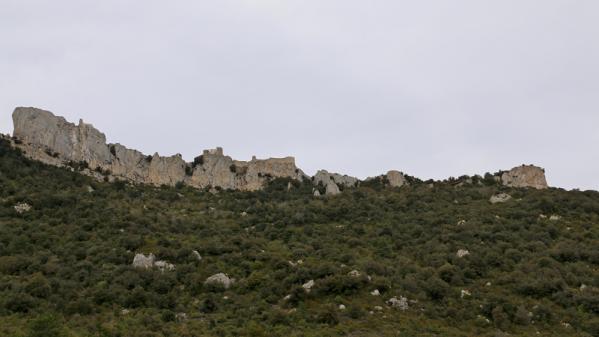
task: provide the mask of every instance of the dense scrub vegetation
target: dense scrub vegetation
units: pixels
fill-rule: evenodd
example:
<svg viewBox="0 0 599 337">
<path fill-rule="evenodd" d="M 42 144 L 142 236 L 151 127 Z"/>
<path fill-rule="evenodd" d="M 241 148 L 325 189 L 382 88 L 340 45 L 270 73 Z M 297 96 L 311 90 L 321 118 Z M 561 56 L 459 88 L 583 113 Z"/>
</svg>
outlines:
<svg viewBox="0 0 599 337">
<path fill-rule="evenodd" d="M 215 194 L 179 186 L 174 188 L 98 182 L 66 169 L 50 167 L 25 159 L 4 141 L 0 141 L 0 336 L 9 336 L 479 336 L 599 336 L 599 192 L 511 189 L 497 185 L 490 175 L 483 179 L 465 177 L 432 184 L 411 179 L 412 185 L 398 189 L 385 188 L 382 180 L 375 180 L 331 198 L 314 198 L 310 183 L 291 182 L 279 179 L 260 192 L 221 191 Z M 150 253 L 177 266 L 174 271 L 134 269 L 131 264 L 135 253 Z M 230 289 L 203 285 L 206 278 L 222 271 L 237 280 Z M 402 296 L 411 300 L 406 312 L 386 305 L 388 298 Z M 514 196 L 508 203 L 491 204 L 488 197 L 499 192 Z M 23 203 L 31 205 L 31 210 L 19 214 L 13 206 Z M 300 286 L 312 279 L 316 284 L 308 294 Z M 455 253 L 462 248 L 471 254 L 459 258 Z M 361 277 L 347 275 L 357 269 Z M 191 251 L 201 252 L 200 262 Z M 370 295 L 376 288 L 381 296 Z"/>
</svg>

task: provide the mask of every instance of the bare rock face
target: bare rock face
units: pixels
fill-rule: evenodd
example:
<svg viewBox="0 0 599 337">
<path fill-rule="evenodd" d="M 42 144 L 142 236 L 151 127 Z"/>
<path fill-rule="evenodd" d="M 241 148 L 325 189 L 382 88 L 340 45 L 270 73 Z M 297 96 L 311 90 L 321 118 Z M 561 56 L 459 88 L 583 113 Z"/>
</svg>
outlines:
<svg viewBox="0 0 599 337">
<path fill-rule="evenodd" d="M 330 173 L 325 170 L 319 170 L 313 178 L 313 182 L 315 185 L 322 184 L 326 189 L 326 195 L 335 195 L 341 193 L 339 186 L 348 187 L 356 187 L 359 183 L 359 179 L 350 176 L 334 173 Z"/>
<path fill-rule="evenodd" d="M 154 254 L 150 254 L 147 256 L 143 255 L 145 254 L 137 253 L 139 254 L 136 254 L 132 263 L 133 267 L 138 268 L 148 269 L 153 267 L 155 262 L 155 258 Z"/>
<path fill-rule="evenodd" d="M 501 180 L 503 185 L 513 187 L 529 187 L 537 189 L 544 189 L 548 188 L 544 169 L 536 166 L 530 165 L 521 165 L 523 166 L 516 167 L 505 173 L 501 176 Z"/>
<path fill-rule="evenodd" d="M 398 171 L 392 170 L 388 172 L 387 171 L 386 177 L 389 182 L 390 187 L 400 187 L 406 185 L 407 183 L 405 176 L 400 172 Z"/>
<path fill-rule="evenodd" d="M 224 154 L 222 148 L 207 150 L 192 163 L 186 163 L 179 154 L 168 157 L 157 155 L 147 156 L 138 151 L 127 148 L 119 144 L 107 144 L 105 135 L 90 125 L 80 121 L 78 125 L 68 122 L 62 117 L 58 117 L 48 111 L 34 108 L 16 108 L 13 114 L 14 129 L 13 136 L 20 141 L 18 147 L 22 149 L 28 157 L 56 166 L 65 166 L 68 162 L 86 163 L 89 168 L 85 173 L 96 176 L 101 172 L 108 173 L 111 178 L 122 179 L 140 183 L 172 186 L 178 183 L 183 183 L 197 188 L 218 187 L 224 189 L 246 190 L 251 191 L 261 189 L 267 181 L 276 178 L 289 178 L 302 180 L 307 176 L 297 168 L 293 157 L 259 160 L 254 157 L 251 161 L 237 161 Z"/>
</svg>

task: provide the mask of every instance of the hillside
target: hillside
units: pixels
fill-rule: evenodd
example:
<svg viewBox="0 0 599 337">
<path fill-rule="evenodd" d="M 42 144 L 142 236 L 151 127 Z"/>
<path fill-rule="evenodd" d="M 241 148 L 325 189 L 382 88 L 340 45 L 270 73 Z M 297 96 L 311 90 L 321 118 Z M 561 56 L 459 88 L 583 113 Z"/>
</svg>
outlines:
<svg viewBox="0 0 599 337">
<path fill-rule="evenodd" d="M 241 191 L 197 189 L 181 184 L 160 187 L 122 182 L 104 183 L 85 175 L 26 159 L 3 138 L 0 142 L 0 336 L 337 336 L 531 336 L 599 336 L 599 192 L 552 189 L 523 189 L 504 186 L 490 175 L 427 183 L 407 176 L 408 186 L 389 188 L 382 177 L 330 197 L 314 197 L 312 182 L 283 178 L 271 180 L 262 191 Z M 136 254 L 151 254 L 165 263 L 146 268 L 132 266 Z M 204 281 L 220 272 L 235 280 L 230 287 Z M 509 193 L 511 199 L 491 204 L 490 197 Z"/>
</svg>

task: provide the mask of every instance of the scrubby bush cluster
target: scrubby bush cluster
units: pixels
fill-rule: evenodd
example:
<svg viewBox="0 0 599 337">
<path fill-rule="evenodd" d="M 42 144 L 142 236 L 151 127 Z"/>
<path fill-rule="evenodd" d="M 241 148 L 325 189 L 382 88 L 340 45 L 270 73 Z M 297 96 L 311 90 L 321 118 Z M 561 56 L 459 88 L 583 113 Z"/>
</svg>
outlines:
<svg viewBox="0 0 599 337">
<path fill-rule="evenodd" d="M 311 183 L 275 179 L 265 190 L 256 192 L 224 191 L 215 194 L 182 186 L 160 188 L 119 183 L 98 182 L 77 173 L 28 161 L 4 141 L 0 141 L 0 335 L 5 336 L 429 336 L 494 336 L 503 332 L 516 336 L 599 336 L 599 192 L 512 189 L 499 186 L 492 177 L 478 178 L 461 177 L 443 182 L 423 182 L 410 177 L 410 186 L 394 189 L 386 188 L 383 180 L 374 180 L 331 198 L 314 198 Z M 132 268 L 135 253 L 152 254 L 175 265 L 175 271 Z M 203 284 L 207 277 L 222 272 L 237 280 L 231 288 Z M 404 312 L 385 303 L 387 299 L 402 296 L 409 298 L 410 308 Z M 502 204 L 489 204 L 489 196 L 501 192 L 509 193 L 514 199 Z M 33 209 L 18 214 L 13 206 L 25 202 Z M 301 286 L 312 279 L 316 285 L 308 292 Z M 459 258 L 455 252 L 468 249 L 469 255 Z M 562 216 L 558 221 L 549 220 L 552 214 Z"/>
</svg>

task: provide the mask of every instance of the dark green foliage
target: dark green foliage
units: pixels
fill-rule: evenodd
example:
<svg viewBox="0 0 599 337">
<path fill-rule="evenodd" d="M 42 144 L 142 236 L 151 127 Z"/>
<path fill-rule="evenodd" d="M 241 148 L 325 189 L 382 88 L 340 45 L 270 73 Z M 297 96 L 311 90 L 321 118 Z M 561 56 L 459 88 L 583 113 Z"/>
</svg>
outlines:
<svg viewBox="0 0 599 337">
<path fill-rule="evenodd" d="M 0 335 L 24 337 L 45 332 L 45 336 L 342 336 L 493 336 L 499 329 L 513 336 L 572 336 L 594 336 L 599 329 L 599 193 L 591 191 L 536 190 L 512 189 L 500 186 L 493 176 L 450 179 L 430 185 L 410 176 L 410 186 L 392 189 L 379 177 L 334 197 L 313 198 L 311 181 L 272 179 L 264 190 L 254 192 L 224 191 L 214 194 L 180 185 L 172 187 L 137 186 L 125 182 L 103 183 L 77 173 L 27 160 L 0 139 Z M 131 266 L 135 253 L 152 254 L 177 266 L 171 271 L 136 269 Z M 221 272 L 237 279 L 231 288 L 203 284 L 207 277 Z M 411 300 L 409 311 L 388 308 L 384 301 L 401 295 Z M 490 205 L 488 198 L 498 192 L 508 192 L 514 199 L 504 204 Z M 33 209 L 20 215 L 13 209 L 17 203 L 29 203 Z M 316 284 L 308 294 L 301 286 L 311 279 Z M 562 215 L 560 221 L 552 221 L 539 215 Z M 470 255 L 458 259 L 458 249 L 469 249 Z M 199 156 L 187 172 L 204 162 Z M 201 262 L 191 252 L 200 251 Z M 71 163 L 84 170 L 84 163 Z M 382 296 L 370 295 L 375 288 Z M 361 276 L 349 276 L 356 269 Z"/>
<path fill-rule="evenodd" d="M 29 327 L 29 331 L 26 337 L 68 337 L 61 323 L 59 318 L 55 316 L 46 314 L 37 317 L 31 321 Z"/>
</svg>

